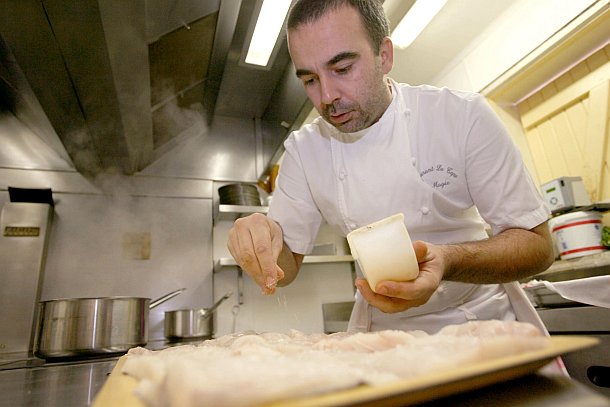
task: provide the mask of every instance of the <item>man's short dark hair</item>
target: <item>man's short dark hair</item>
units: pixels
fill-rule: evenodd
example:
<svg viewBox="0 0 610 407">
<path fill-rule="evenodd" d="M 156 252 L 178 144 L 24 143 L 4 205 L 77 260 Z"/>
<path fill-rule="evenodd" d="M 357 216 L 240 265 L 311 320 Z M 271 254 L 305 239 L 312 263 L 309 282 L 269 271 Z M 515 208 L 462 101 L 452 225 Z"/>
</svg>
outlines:
<svg viewBox="0 0 610 407">
<path fill-rule="evenodd" d="M 328 12 L 344 6 L 348 6 L 352 7 L 358 11 L 361 17 L 364 27 L 368 34 L 371 45 L 376 55 L 379 54 L 381 44 L 384 38 L 390 34 L 389 29 L 389 23 L 382 6 L 382 0 L 297 0 L 290 10 L 287 22 L 287 30 L 296 28 L 302 24 L 311 23 L 319 19 Z"/>
</svg>

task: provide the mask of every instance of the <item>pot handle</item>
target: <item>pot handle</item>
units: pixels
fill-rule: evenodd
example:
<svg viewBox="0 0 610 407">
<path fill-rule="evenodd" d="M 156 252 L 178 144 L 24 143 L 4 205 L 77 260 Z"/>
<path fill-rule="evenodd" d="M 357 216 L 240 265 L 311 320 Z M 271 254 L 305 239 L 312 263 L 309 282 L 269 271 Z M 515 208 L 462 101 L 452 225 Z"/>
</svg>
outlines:
<svg viewBox="0 0 610 407">
<path fill-rule="evenodd" d="M 151 309 L 161 304 L 178 295 L 184 291 L 186 290 L 186 288 L 183 288 L 176 290 L 165 295 L 150 302 L 149 309 Z"/>
<path fill-rule="evenodd" d="M 202 318 L 206 318 L 210 316 L 221 303 L 230 297 L 233 293 L 232 291 L 229 291 L 221 298 L 211 307 L 208 309 L 201 309 L 200 311 L 200 315 Z"/>
</svg>

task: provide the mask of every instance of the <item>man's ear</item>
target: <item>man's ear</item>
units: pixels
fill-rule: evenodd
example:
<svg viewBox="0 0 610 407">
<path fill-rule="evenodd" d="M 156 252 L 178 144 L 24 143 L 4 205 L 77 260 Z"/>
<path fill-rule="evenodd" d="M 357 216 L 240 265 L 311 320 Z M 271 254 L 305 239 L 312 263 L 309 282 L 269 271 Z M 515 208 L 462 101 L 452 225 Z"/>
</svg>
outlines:
<svg viewBox="0 0 610 407">
<path fill-rule="evenodd" d="M 385 37 L 381 43 L 380 50 L 379 54 L 381 58 L 383 71 L 384 74 L 388 74 L 391 70 L 393 66 L 393 60 L 394 54 L 393 43 L 389 37 Z"/>
</svg>

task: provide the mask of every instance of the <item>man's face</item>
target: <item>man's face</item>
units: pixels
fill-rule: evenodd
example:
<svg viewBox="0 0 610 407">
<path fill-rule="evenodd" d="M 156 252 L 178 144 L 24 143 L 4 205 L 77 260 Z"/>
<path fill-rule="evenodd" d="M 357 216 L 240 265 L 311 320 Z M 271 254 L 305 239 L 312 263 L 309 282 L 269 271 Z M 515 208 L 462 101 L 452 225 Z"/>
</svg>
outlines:
<svg viewBox="0 0 610 407">
<path fill-rule="evenodd" d="M 380 55 L 375 55 L 358 12 L 350 7 L 342 7 L 328 13 L 313 23 L 301 25 L 288 32 L 288 44 L 297 75 L 302 81 L 308 96 L 321 116 L 342 132 L 355 132 L 371 126 L 379 119 L 391 101 L 391 96 L 383 77 L 391 70 L 393 59 L 391 40 L 386 39 L 382 45 Z"/>
</svg>

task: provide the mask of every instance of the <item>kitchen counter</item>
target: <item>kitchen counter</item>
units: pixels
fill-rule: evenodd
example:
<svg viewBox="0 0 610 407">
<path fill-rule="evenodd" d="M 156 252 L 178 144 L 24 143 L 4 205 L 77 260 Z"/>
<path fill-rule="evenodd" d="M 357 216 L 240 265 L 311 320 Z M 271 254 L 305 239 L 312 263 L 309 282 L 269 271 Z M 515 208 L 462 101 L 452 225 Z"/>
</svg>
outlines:
<svg viewBox="0 0 610 407">
<path fill-rule="evenodd" d="M 0 371 L 0 406 L 5 407 L 31 406 L 42 407 L 68 406 L 72 407 L 89 406 L 106 381 L 108 375 L 114 367 L 118 358 L 105 359 L 80 362 L 47 364 L 43 366 Z M 488 406 L 571 407 L 610 407 L 610 400 L 598 393 L 575 381 L 564 377 L 548 376 L 538 373 L 473 391 L 463 393 L 424 404 L 424 406 Z"/>
<path fill-rule="evenodd" d="M 102 387 L 119 358 L 111 358 L 109 359 L 100 359 L 83 362 L 48 363 L 38 367 L 23 368 L 0 371 L 0 407 L 17 407 L 21 406 L 36 407 L 54 407 L 58 406 L 67 407 L 78 407 L 91 405 L 96 395 Z"/>
</svg>

